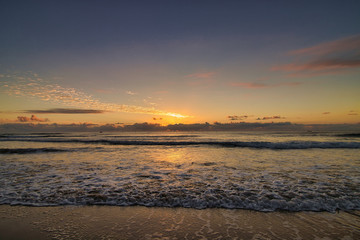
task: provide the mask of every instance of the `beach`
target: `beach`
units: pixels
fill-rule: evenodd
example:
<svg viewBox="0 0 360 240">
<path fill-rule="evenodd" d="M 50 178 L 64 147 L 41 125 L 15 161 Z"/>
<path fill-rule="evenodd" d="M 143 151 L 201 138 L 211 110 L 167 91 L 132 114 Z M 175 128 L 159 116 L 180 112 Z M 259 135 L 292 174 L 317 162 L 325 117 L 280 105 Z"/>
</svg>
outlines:
<svg viewBox="0 0 360 240">
<path fill-rule="evenodd" d="M 185 208 L 153 208 L 134 206 L 127 207 L 109 206 L 71 206 L 37 207 L 0 205 L 0 239 L 360 239 L 360 211 L 330 213 L 326 212 L 261 212 L 248 210 L 230 209 L 204 209 L 200 210 Z"/>
</svg>

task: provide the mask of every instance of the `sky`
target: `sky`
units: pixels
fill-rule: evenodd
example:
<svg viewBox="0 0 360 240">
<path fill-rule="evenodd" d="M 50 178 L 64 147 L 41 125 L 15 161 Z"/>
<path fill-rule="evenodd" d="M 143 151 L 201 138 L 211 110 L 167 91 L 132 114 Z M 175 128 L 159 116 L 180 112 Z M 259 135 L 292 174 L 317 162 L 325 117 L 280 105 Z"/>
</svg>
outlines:
<svg viewBox="0 0 360 240">
<path fill-rule="evenodd" d="M 205 1 L 170 1 L 66 1 L 30 1 L 2 0 L 0 6 L 0 123 L 57 123 L 61 124 L 80 123 L 111 124 L 157 123 L 161 125 L 181 123 L 189 124 L 206 122 L 213 123 L 247 122 L 252 123 L 287 122 L 303 124 L 356 124 L 360 122 L 360 1 Z"/>
</svg>

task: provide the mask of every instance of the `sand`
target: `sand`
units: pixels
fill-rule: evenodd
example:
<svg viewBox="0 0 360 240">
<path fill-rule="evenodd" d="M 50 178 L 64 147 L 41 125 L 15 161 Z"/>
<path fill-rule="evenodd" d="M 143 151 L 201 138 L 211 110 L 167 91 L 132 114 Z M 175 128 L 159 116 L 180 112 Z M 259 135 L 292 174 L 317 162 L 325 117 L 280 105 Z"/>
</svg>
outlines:
<svg viewBox="0 0 360 240">
<path fill-rule="evenodd" d="M 181 208 L 151 208 L 134 206 L 130 207 L 104 206 L 71 206 L 49 207 L 33 207 L 0 205 L 0 239 L 360 239 L 360 211 L 331 213 L 323 212 L 299 212 L 295 213 L 283 212 L 273 212 L 267 213 L 244 210 L 218 209 L 208 209 L 200 210 Z"/>
</svg>

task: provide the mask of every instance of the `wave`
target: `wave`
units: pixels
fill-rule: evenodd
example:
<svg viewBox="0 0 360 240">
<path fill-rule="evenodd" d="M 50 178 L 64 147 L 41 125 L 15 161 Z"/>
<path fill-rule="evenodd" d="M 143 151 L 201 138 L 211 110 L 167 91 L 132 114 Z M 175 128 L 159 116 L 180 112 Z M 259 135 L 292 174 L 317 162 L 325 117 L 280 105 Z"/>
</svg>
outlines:
<svg viewBox="0 0 360 240">
<path fill-rule="evenodd" d="M 31 206 L 54 206 L 69 205 L 73 206 L 92 205 L 131 206 L 164 207 L 179 207 L 199 209 L 213 208 L 240 209 L 254 210 L 263 212 L 280 211 L 298 212 L 299 211 L 312 211 L 319 212 L 321 211 L 334 212 L 338 210 L 360 210 L 360 202 L 358 198 L 354 196 L 340 195 L 335 197 L 322 193 L 310 192 L 305 194 L 288 191 L 280 193 L 265 191 L 260 192 L 246 191 L 233 191 L 217 189 L 203 189 L 200 191 L 185 189 L 179 189 L 175 191 L 167 191 L 159 190 L 155 191 L 138 189 L 125 189 L 109 190 L 101 192 L 97 190 L 73 189 L 63 189 L 57 188 L 61 190 L 55 191 L 52 189 L 46 193 L 33 193 L 24 191 L 16 194 L 3 194 L 0 204 L 20 205 Z"/>
<path fill-rule="evenodd" d="M 0 150 L 0 154 L 23 154 L 38 153 L 42 153 L 61 152 L 65 152 L 74 151 L 70 149 L 65 149 L 47 148 L 17 148 L 13 149 L 7 148 L 1 148 Z"/>
<path fill-rule="evenodd" d="M 144 135 L 138 135 L 140 136 L 134 135 L 114 135 L 116 136 L 110 135 L 106 135 L 103 137 L 112 138 L 139 138 L 150 139 L 154 138 L 154 139 L 158 138 L 165 139 L 184 138 L 195 138 L 200 136 L 198 135 Z"/>
<path fill-rule="evenodd" d="M 311 149 L 315 148 L 322 149 L 360 149 L 360 142 L 339 142 L 303 141 L 298 141 L 276 142 L 254 141 L 184 141 L 158 141 L 136 140 L 120 140 L 98 139 L 61 139 L 53 138 L 55 139 L 24 138 L 14 139 L 8 138 L 10 139 L 0 139 L 0 141 L 19 141 L 40 142 L 63 143 L 71 143 L 94 144 L 114 145 L 135 146 L 205 146 L 229 147 L 238 148 L 272 149 L 286 150 L 297 149 Z"/>
<path fill-rule="evenodd" d="M 69 136 L 68 135 L 54 134 L 40 134 L 22 135 L 16 135 L 6 134 L 2 134 L 1 136 L 0 134 L 0 139 L 16 139 L 33 138 L 69 138 Z M 75 135 L 73 136 L 70 137 L 87 137 L 89 136 Z"/>
<path fill-rule="evenodd" d="M 349 137 L 356 138 L 360 137 L 360 133 L 350 133 L 346 134 L 339 134 L 335 136 L 342 137 Z"/>
</svg>

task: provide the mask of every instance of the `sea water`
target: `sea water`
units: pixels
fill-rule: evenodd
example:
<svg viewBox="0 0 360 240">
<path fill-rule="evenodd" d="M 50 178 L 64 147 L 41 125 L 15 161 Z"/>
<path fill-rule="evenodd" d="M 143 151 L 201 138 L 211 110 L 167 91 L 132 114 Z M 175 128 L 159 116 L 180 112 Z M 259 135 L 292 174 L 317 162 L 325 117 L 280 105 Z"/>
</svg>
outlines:
<svg viewBox="0 0 360 240">
<path fill-rule="evenodd" d="M 236 208 L 263 211 L 328 211 L 360 209 L 360 138 L 356 135 L 344 135 L 332 133 L 325 133 L 213 132 L 160 132 L 122 133 L 113 132 L 109 133 L 49 133 L 27 134 L 0 134 L 0 204 L 43 206 L 70 205 L 112 205 L 125 206 L 138 205 L 152 207 L 223 208 Z"/>
</svg>

